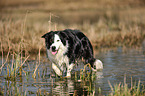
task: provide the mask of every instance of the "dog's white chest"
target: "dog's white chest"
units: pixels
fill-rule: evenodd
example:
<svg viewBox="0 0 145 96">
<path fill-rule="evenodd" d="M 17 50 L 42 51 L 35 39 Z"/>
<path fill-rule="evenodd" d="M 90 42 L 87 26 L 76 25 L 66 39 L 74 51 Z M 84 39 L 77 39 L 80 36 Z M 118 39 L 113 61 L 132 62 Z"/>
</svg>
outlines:
<svg viewBox="0 0 145 96">
<path fill-rule="evenodd" d="M 67 56 L 66 55 L 62 55 L 64 54 L 63 51 L 59 50 L 59 51 L 56 55 L 52 55 L 50 51 L 48 49 L 47 51 L 49 60 L 53 63 L 57 65 L 62 71 L 63 69 L 63 67 L 68 65 L 69 64 L 69 60 Z"/>
</svg>

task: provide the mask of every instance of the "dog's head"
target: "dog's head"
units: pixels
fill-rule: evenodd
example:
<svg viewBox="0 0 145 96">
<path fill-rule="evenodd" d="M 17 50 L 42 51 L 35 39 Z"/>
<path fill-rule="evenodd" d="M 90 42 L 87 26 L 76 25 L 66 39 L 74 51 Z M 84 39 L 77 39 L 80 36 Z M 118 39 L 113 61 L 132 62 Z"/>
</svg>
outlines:
<svg viewBox="0 0 145 96">
<path fill-rule="evenodd" d="M 66 41 L 61 32 L 57 31 L 52 31 L 48 33 L 47 33 L 42 36 L 42 38 L 45 38 L 45 42 L 47 50 L 49 50 L 50 53 L 52 53 L 52 55 L 56 55 L 60 49 L 63 50 L 64 50 L 64 48 L 68 47 L 66 45 Z"/>
</svg>

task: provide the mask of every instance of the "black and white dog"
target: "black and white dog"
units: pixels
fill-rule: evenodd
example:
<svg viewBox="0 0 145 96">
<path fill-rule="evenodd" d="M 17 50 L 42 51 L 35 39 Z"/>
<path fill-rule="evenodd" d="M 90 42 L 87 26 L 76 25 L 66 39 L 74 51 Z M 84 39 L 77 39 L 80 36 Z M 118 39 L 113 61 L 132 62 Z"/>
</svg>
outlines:
<svg viewBox="0 0 145 96">
<path fill-rule="evenodd" d="M 71 73 L 70 73 L 73 68 L 75 63 L 76 63 L 76 60 L 82 60 L 86 63 L 84 64 L 90 63 L 92 68 L 92 70 L 96 71 L 98 69 L 103 69 L 103 65 L 101 61 L 94 58 L 93 53 L 93 49 L 91 44 L 89 40 L 83 33 L 78 30 L 77 30 L 65 29 L 67 30 L 57 31 L 52 31 L 43 35 L 42 38 L 45 38 L 45 42 L 47 51 L 47 54 L 49 59 L 52 63 L 52 68 L 55 72 L 57 75 L 62 76 L 64 70 L 66 69 L 67 71 L 67 76 L 70 77 L 71 75 Z"/>
</svg>

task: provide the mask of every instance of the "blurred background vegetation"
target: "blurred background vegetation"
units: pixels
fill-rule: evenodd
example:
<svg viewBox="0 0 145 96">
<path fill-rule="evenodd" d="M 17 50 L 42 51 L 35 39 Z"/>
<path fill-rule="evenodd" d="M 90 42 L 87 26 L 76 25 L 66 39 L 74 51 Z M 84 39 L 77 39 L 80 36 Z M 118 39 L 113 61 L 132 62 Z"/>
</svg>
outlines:
<svg viewBox="0 0 145 96">
<path fill-rule="evenodd" d="M 56 0 L 58 1 L 52 0 L 0 0 L 0 33 L 1 53 L 3 50 L 6 54 L 9 50 L 19 52 L 20 50 L 26 53 L 31 54 L 36 54 L 41 47 L 41 53 L 45 53 L 44 40 L 40 38 L 43 34 L 51 30 L 62 30 L 70 28 L 73 29 L 77 29 L 81 30 L 85 34 L 86 34 L 92 43 L 94 48 L 98 50 L 102 50 L 110 48 L 115 48 L 119 46 L 124 48 L 133 47 L 140 47 L 145 37 L 145 0 Z"/>
</svg>

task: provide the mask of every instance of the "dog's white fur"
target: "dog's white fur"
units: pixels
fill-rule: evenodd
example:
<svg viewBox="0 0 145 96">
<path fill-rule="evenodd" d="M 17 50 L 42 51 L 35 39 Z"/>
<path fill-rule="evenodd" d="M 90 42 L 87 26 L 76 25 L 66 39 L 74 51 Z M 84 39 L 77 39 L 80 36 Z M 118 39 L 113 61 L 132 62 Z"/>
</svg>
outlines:
<svg viewBox="0 0 145 96">
<path fill-rule="evenodd" d="M 48 57 L 51 62 L 53 62 L 52 65 L 53 70 L 60 76 L 61 76 L 63 71 L 66 65 L 67 69 L 67 76 L 70 77 L 71 75 L 71 73 L 70 73 L 73 68 L 74 64 L 69 65 L 69 59 L 66 55 L 62 55 L 65 54 L 68 50 L 68 46 L 69 46 L 67 42 L 65 47 L 64 45 L 63 45 L 58 35 L 56 34 L 55 33 L 54 39 L 54 43 L 51 45 L 49 51 L 47 48 L 47 51 Z M 52 46 L 55 46 L 57 51 L 56 55 L 53 55 L 52 52 Z"/>
<path fill-rule="evenodd" d="M 103 69 L 103 65 L 102 61 L 98 60 L 97 58 L 94 63 L 94 68 L 92 68 L 93 71 L 97 71 L 99 69 Z"/>
</svg>

